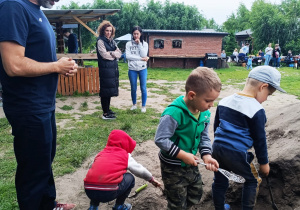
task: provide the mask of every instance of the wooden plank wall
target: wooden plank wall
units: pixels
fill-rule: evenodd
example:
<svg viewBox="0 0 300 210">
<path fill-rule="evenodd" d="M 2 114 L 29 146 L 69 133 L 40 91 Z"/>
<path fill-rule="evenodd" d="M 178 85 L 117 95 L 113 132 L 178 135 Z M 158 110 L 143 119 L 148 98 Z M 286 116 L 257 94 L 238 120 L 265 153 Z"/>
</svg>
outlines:
<svg viewBox="0 0 300 210">
<path fill-rule="evenodd" d="M 73 95 L 76 90 L 78 93 L 82 93 L 89 92 L 90 94 L 94 94 L 99 93 L 99 69 L 94 67 L 89 67 L 91 68 L 78 68 L 78 70 L 76 74 L 72 77 L 67 77 L 63 75 L 59 75 L 57 93 L 60 94 L 64 96 Z"/>
</svg>

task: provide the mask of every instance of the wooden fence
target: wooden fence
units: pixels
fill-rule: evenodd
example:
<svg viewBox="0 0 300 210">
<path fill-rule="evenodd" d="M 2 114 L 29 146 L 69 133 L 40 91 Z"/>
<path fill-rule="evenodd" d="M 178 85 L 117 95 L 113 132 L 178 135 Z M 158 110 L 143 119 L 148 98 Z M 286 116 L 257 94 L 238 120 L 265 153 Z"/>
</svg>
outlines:
<svg viewBox="0 0 300 210">
<path fill-rule="evenodd" d="M 69 95 L 73 95 L 76 90 L 78 93 L 82 93 L 89 92 L 90 94 L 94 94 L 99 93 L 99 69 L 94 67 L 90 67 L 92 68 L 78 68 L 78 70 L 76 74 L 72 77 L 68 77 L 61 75 L 59 75 L 57 93 L 62 95 L 65 96 Z"/>
</svg>

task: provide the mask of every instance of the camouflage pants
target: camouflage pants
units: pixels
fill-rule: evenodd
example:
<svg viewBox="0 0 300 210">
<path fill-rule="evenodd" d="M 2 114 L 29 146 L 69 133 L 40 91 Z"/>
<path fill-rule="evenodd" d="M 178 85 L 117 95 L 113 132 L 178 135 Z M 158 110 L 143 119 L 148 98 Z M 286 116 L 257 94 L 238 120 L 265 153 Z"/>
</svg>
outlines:
<svg viewBox="0 0 300 210">
<path fill-rule="evenodd" d="M 167 197 L 168 205 L 167 210 L 181 210 L 188 209 L 194 205 L 199 203 L 202 196 L 202 181 L 200 173 L 198 167 L 193 166 L 184 168 L 180 166 L 172 165 L 165 163 L 161 160 L 161 169 L 163 184 L 164 182 L 165 192 Z"/>
</svg>

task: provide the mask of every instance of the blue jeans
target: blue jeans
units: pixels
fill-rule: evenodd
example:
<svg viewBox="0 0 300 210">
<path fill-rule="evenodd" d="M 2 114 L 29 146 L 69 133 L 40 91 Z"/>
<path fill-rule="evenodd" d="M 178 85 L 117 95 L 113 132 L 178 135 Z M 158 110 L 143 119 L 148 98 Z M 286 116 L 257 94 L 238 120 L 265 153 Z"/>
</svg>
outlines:
<svg viewBox="0 0 300 210">
<path fill-rule="evenodd" d="M 219 167 L 229 171 L 231 171 L 245 178 L 246 180 L 243 187 L 242 196 L 242 210 L 251 210 L 254 208 L 259 185 L 261 181 L 261 179 L 258 174 L 258 173 L 253 164 L 252 161 L 254 157 L 251 152 L 244 152 L 233 149 L 228 146 L 215 142 L 213 145 L 213 152 L 212 156 L 219 162 Z M 215 210 L 224 210 L 225 198 L 225 194 L 229 185 L 228 179 L 225 176 L 218 172 L 215 172 L 214 181 L 212 185 L 213 201 L 215 206 Z"/>
<path fill-rule="evenodd" d="M 269 65 L 269 63 L 271 59 L 272 56 L 267 54 L 265 56 L 265 61 L 264 65 Z"/>
<path fill-rule="evenodd" d="M 54 179 L 51 166 L 56 152 L 56 132 L 55 111 L 33 115 L 17 115 L 5 114 L 12 127 L 12 134 L 14 137 L 14 150 L 17 163 L 17 167 L 15 181 L 18 203 L 21 210 L 33 209 L 42 210 L 51 210 L 54 208 L 56 195 Z"/>
<path fill-rule="evenodd" d="M 147 97 L 147 90 L 146 86 L 147 80 L 147 69 L 144 69 L 139 71 L 129 70 L 128 72 L 128 76 L 130 81 L 131 87 L 131 94 L 132 102 L 135 106 L 136 102 L 136 101 L 137 95 L 136 97 L 137 85 L 137 78 L 139 75 L 140 83 L 140 87 L 142 95 L 142 106 L 144 106 L 146 105 Z"/>
<path fill-rule="evenodd" d="M 116 199 L 116 205 L 120 205 L 124 204 L 126 198 L 127 198 L 135 184 L 135 179 L 133 175 L 129 173 L 125 173 L 123 176 L 123 180 L 122 181 L 119 185 L 119 189 L 118 190 L 110 191 L 90 190 L 86 189 L 85 191 L 88 197 L 91 201 L 90 204 L 95 206 L 99 206 L 100 202 L 105 203 L 113 200 Z"/>
<path fill-rule="evenodd" d="M 120 58 L 121 60 L 123 57 L 123 62 L 126 63 L 126 53 L 123 53 Z"/>
<path fill-rule="evenodd" d="M 273 57 L 273 67 L 280 67 L 280 58 Z"/>
<path fill-rule="evenodd" d="M 249 67 L 252 71 L 252 62 L 251 64 L 247 64 L 247 70 L 249 70 Z"/>
</svg>

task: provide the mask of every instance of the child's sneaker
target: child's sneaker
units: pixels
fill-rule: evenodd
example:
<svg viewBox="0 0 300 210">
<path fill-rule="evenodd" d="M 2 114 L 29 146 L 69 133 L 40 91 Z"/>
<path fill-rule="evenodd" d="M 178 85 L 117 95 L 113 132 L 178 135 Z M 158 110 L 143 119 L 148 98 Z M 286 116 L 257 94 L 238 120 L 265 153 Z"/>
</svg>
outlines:
<svg viewBox="0 0 300 210">
<path fill-rule="evenodd" d="M 103 113 L 102 118 L 102 119 L 107 120 L 117 119 L 116 118 L 116 116 L 112 114 L 109 114 L 109 113 L 105 115 Z"/>
<path fill-rule="evenodd" d="M 138 108 L 136 107 L 138 106 L 134 105 L 130 108 L 130 110 L 134 110 Z"/>
<path fill-rule="evenodd" d="M 230 210 L 230 205 L 228 204 L 224 204 L 224 210 Z"/>
<path fill-rule="evenodd" d="M 53 210 L 68 210 L 72 209 L 77 205 L 73 204 L 66 204 L 56 203 L 56 205 Z"/>
<path fill-rule="evenodd" d="M 146 107 L 144 105 L 141 109 L 141 112 L 144 113 L 146 112 Z"/>
<path fill-rule="evenodd" d="M 131 210 L 132 209 L 132 205 L 128 203 L 126 203 L 122 205 L 118 205 L 116 204 L 113 208 L 113 210 Z"/>
<path fill-rule="evenodd" d="M 92 205 L 91 205 L 88 210 L 98 210 L 98 206 Z"/>
</svg>

